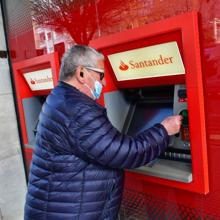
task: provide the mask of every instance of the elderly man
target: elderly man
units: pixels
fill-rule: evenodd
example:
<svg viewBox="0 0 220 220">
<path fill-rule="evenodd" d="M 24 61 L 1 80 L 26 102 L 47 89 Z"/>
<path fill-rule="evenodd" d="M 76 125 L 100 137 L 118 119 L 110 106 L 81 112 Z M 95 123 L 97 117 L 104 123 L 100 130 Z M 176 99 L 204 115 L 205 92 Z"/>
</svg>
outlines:
<svg viewBox="0 0 220 220">
<path fill-rule="evenodd" d="M 53 89 L 42 108 L 37 129 L 36 142 L 29 178 L 28 190 L 25 208 L 25 220 L 116 220 L 119 209 L 122 195 L 123 185 L 123 169 L 128 168 L 135 168 L 146 164 L 160 155 L 166 148 L 168 144 L 169 136 L 179 132 L 181 121 L 181 116 L 171 116 L 135 137 L 124 135 L 119 132 L 112 126 L 107 117 L 105 108 L 96 103 L 96 99 L 100 96 L 103 86 L 105 86 L 104 69 L 104 56 L 88 46 L 75 45 L 63 56 L 60 74 L 60 81 L 57 87 Z"/>
</svg>

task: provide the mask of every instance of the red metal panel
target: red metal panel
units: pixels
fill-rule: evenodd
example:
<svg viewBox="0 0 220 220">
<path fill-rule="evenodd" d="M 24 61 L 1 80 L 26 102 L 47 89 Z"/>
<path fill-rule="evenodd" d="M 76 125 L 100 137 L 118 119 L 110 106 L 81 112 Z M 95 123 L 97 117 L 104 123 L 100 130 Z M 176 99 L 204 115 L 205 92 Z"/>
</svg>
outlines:
<svg viewBox="0 0 220 220">
<path fill-rule="evenodd" d="M 25 148 L 24 151 L 25 160 L 25 164 L 27 169 L 27 173 L 29 173 L 29 169 L 31 164 L 33 152 L 33 149 L 29 148 Z"/>
<path fill-rule="evenodd" d="M 130 80 L 117 82 L 109 63 L 106 61 L 106 66 L 110 75 L 114 78 L 114 83 L 117 88 L 133 87 L 153 85 L 170 84 L 181 83 L 185 81 L 187 89 L 188 104 L 191 144 L 192 163 L 193 181 L 190 183 L 183 183 L 135 173 L 131 172 L 126 172 L 126 177 L 130 179 L 136 179 L 138 180 L 157 183 L 177 188 L 205 194 L 209 192 L 208 166 L 207 155 L 205 118 L 203 94 L 203 85 L 202 76 L 199 38 L 198 27 L 198 17 L 196 12 L 192 12 L 160 21 L 135 29 L 119 33 L 92 41 L 91 41 L 90 45 L 102 51 L 106 55 L 141 47 L 148 45 L 158 44 L 175 40 L 178 44 L 182 55 L 186 72 L 185 76 L 180 76 L 156 77 L 152 79 Z M 110 91 L 116 89 L 113 86 Z"/>
</svg>

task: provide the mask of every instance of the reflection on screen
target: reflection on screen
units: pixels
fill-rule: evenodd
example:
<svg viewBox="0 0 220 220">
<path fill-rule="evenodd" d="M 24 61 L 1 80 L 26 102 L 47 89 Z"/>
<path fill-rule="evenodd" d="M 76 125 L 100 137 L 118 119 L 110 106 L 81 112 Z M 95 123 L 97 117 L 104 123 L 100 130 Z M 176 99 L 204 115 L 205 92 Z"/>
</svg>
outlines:
<svg viewBox="0 0 220 220">
<path fill-rule="evenodd" d="M 151 127 L 155 124 L 161 122 L 165 117 L 173 115 L 173 104 L 171 103 L 162 104 L 154 103 L 150 103 L 146 104 L 142 103 L 137 103 L 134 113 L 131 117 L 132 117 L 127 133 L 130 135 L 134 135 L 138 134 L 147 129 Z"/>
</svg>

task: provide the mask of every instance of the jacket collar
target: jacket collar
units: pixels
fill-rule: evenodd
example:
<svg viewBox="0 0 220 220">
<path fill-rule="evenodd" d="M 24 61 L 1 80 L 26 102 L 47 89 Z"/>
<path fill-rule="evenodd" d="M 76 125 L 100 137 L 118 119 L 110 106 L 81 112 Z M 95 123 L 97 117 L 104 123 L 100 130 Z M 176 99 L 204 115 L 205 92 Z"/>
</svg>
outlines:
<svg viewBox="0 0 220 220">
<path fill-rule="evenodd" d="M 75 87 L 63 81 L 59 81 L 58 84 L 59 87 L 63 87 L 69 89 L 76 94 L 76 93 L 80 96 L 87 101 L 91 103 L 93 103 L 97 106 L 102 109 L 106 109 L 94 100 L 88 96 L 81 92 Z"/>
</svg>

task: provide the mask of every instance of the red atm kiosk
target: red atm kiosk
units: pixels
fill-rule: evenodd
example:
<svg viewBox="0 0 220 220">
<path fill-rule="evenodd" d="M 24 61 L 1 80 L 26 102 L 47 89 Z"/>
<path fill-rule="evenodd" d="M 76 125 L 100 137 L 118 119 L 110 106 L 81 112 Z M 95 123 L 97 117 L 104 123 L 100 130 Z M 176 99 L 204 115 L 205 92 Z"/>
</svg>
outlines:
<svg viewBox="0 0 220 220">
<path fill-rule="evenodd" d="M 206 132 L 203 89 L 203 81 L 201 65 L 198 23 L 198 16 L 196 12 L 191 12 L 137 28 L 97 39 L 90 42 L 91 46 L 96 48 L 104 54 L 106 58 L 105 64 L 107 85 L 104 90 L 104 94 L 101 99 L 101 103 L 106 106 L 109 118 L 112 123 L 117 129 L 126 134 L 135 135 L 157 122 L 161 122 L 163 118 L 169 115 L 178 114 L 183 115 L 183 122 L 180 133 L 174 136 L 170 137 L 170 143 L 167 151 L 156 160 L 145 166 L 132 170 L 127 170 L 126 175 L 125 186 L 132 182 L 135 190 L 141 191 L 138 187 L 138 183 L 150 182 L 190 191 L 202 194 L 207 194 L 209 190 L 208 168 L 206 142 Z"/>
<path fill-rule="evenodd" d="M 54 86 L 57 84 L 59 71 L 59 57 L 57 52 L 53 53 L 44 55 L 21 61 L 13 63 L 13 68 L 14 80 L 16 89 L 16 93 L 20 123 L 21 127 L 22 138 L 24 146 L 24 150 L 26 165 L 28 169 L 32 158 L 32 150 L 35 143 L 35 133 L 38 122 L 38 117 L 46 97 Z"/>
</svg>

